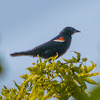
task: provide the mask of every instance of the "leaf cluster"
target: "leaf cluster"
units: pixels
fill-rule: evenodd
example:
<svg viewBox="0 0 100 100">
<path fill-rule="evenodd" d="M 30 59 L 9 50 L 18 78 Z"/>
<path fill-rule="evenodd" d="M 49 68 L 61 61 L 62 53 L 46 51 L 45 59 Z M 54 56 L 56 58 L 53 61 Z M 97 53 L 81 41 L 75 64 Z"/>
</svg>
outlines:
<svg viewBox="0 0 100 100">
<path fill-rule="evenodd" d="M 51 98 L 55 98 L 55 100 L 67 100 L 72 96 L 74 99 L 79 100 L 84 100 L 89 99 L 88 93 L 86 91 L 87 87 L 86 82 L 90 84 L 99 84 L 97 83 L 91 79 L 90 78 L 90 77 L 98 75 L 100 73 L 93 72 L 95 73 L 90 73 L 96 66 L 97 65 L 92 62 L 91 61 L 91 66 L 86 66 L 87 58 L 82 58 L 82 61 L 80 57 L 81 57 L 80 53 L 74 51 L 77 55 L 77 57 L 72 57 L 72 59 L 63 59 L 65 63 L 63 63 L 60 61 L 55 62 L 55 60 L 58 56 L 58 53 L 55 57 L 51 57 L 43 61 L 39 58 L 38 57 L 37 63 L 33 63 L 33 66 L 26 69 L 29 70 L 30 74 L 25 74 L 21 76 L 19 76 L 25 80 L 19 85 L 14 81 L 16 88 L 7 89 L 7 88 L 5 85 L 1 92 L 2 96 L 0 96 L 1 99 L 6 100 L 23 100 L 21 99 L 28 100 L 46 100 Z"/>
</svg>

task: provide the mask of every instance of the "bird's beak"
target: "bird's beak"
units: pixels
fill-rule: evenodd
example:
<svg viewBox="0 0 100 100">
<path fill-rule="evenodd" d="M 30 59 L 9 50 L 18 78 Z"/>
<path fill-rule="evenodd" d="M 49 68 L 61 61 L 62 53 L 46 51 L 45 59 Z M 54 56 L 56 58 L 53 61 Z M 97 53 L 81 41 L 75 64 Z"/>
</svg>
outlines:
<svg viewBox="0 0 100 100">
<path fill-rule="evenodd" d="M 80 32 L 79 30 L 75 30 L 75 33 Z"/>
<path fill-rule="evenodd" d="M 80 31 L 75 29 L 73 34 L 76 33 L 80 32 Z"/>
</svg>

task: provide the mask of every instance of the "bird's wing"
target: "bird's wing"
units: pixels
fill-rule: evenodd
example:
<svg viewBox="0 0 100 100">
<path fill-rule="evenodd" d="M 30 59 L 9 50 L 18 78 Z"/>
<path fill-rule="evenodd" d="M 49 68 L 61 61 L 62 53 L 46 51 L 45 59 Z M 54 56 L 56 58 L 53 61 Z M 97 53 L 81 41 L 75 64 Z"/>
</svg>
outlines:
<svg viewBox="0 0 100 100">
<path fill-rule="evenodd" d="M 35 56 L 39 55 L 41 57 L 46 56 L 46 58 L 50 57 L 51 56 L 56 56 L 54 55 L 58 52 L 57 51 L 61 50 L 64 46 L 66 46 L 65 40 L 60 38 L 61 39 L 57 38 L 55 38 L 53 39 L 48 42 L 41 45 L 37 47 L 32 50 L 33 52 L 34 57 Z"/>
<path fill-rule="evenodd" d="M 41 50 L 45 52 L 47 50 L 55 48 L 61 45 L 61 47 L 64 43 L 65 45 L 65 40 L 61 37 L 55 37 L 55 38 L 39 46 L 38 46 L 32 50 L 40 51 L 41 51 Z"/>
</svg>

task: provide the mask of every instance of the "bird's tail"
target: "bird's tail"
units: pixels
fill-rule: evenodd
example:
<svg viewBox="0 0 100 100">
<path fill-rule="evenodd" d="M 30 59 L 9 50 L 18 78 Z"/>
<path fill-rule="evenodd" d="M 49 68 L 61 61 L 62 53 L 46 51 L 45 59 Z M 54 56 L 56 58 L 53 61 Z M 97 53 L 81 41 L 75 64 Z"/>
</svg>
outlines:
<svg viewBox="0 0 100 100">
<path fill-rule="evenodd" d="M 25 51 L 27 52 L 23 51 L 25 52 L 17 52 L 10 54 L 12 57 L 19 56 L 33 56 L 33 52 L 31 51 Z"/>
</svg>

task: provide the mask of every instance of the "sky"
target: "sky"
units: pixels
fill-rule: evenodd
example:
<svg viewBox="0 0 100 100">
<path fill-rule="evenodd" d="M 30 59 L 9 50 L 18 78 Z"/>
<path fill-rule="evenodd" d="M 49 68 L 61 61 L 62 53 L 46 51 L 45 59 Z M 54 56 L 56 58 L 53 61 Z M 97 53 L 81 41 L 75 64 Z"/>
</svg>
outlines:
<svg viewBox="0 0 100 100">
<path fill-rule="evenodd" d="M 28 72 L 25 68 L 32 66 L 32 62 L 36 62 L 37 58 L 29 57 L 21 56 L 23 57 L 11 57 L 10 54 L 15 52 L 24 51 L 32 49 L 37 46 L 48 41 L 59 34 L 60 31 L 64 28 L 68 26 L 74 27 L 76 29 L 81 31 L 82 32 L 73 35 L 72 38 L 72 42 L 70 47 L 68 51 L 61 57 L 56 60 L 62 60 L 62 57 L 68 59 L 75 55 L 74 53 L 69 51 L 75 51 L 80 52 L 82 57 L 88 58 L 88 61 L 92 61 L 97 64 L 97 68 L 93 71 L 99 71 L 100 69 L 99 64 L 100 56 L 99 58 L 100 44 L 100 32 L 99 34 L 100 28 L 100 0 L 40 0 L 10 0 L 1 0 L 0 3 L 0 58 L 2 58 L 4 62 L 4 66 L 6 70 L 6 73 L 3 78 L 0 79 L 0 90 L 2 89 L 3 85 L 5 85 L 9 88 L 14 87 L 13 79 L 16 82 L 21 84 L 22 80 L 19 76 Z M 93 78 L 94 80 L 99 81 L 100 77 L 100 76 L 95 77 L 97 78 Z M 90 88 L 94 85 L 90 85 L 88 87 Z"/>
</svg>

